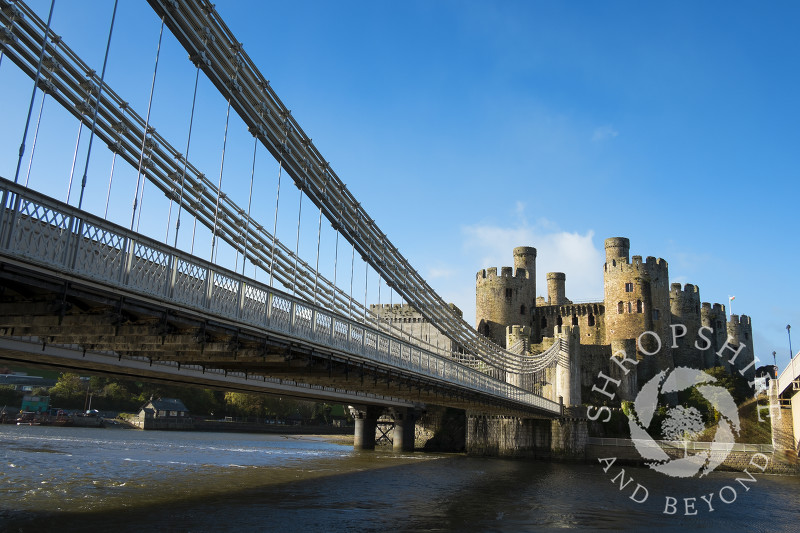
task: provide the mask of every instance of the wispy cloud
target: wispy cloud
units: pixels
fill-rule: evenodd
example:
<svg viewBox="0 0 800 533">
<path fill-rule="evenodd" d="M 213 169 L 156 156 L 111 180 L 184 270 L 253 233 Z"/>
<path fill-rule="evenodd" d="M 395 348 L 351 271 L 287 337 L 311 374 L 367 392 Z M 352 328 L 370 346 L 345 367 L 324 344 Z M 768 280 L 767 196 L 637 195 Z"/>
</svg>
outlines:
<svg viewBox="0 0 800 533">
<path fill-rule="evenodd" d="M 428 279 L 438 279 L 445 278 L 443 279 L 451 278 L 456 272 L 454 269 L 445 267 L 433 267 L 428 270 Z"/>
<path fill-rule="evenodd" d="M 564 272 L 567 276 L 567 297 L 579 300 L 602 297 L 603 291 L 603 278 L 602 267 L 605 255 L 593 243 L 594 232 L 590 230 L 584 234 L 560 230 L 556 224 L 548 220 L 542 219 L 531 225 L 524 221 L 524 217 L 520 217 L 521 222 L 513 227 L 504 227 L 488 225 L 475 225 L 462 228 L 465 250 L 468 255 L 473 254 L 479 256 L 481 264 L 485 267 L 511 266 L 513 262 L 512 249 L 518 246 L 534 246 L 537 250 L 537 294 L 546 296 L 546 272 Z"/>
<path fill-rule="evenodd" d="M 605 125 L 594 129 L 592 137 L 592 142 L 599 142 L 603 141 L 617 137 L 619 133 L 613 126 L 609 125 Z"/>
</svg>

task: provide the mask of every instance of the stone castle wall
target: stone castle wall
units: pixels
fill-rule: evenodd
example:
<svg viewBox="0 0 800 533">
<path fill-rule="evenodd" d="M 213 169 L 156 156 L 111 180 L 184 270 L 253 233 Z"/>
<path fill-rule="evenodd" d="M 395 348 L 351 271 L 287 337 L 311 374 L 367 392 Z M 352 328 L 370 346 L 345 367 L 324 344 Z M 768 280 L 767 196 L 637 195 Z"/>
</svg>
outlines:
<svg viewBox="0 0 800 533">
<path fill-rule="evenodd" d="M 620 391 L 620 398 L 629 399 L 636 393 L 636 385 L 647 381 L 658 372 L 678 366 L 698 368 L 726 367 L 728 371 L 742 371 L 747 379 L 752 379 L 755 370 L 751 320 L 746 316 L 726 318 L 725 305 L 701 303 L 699 289 L 695 284 L 669 284 L 668 261 L 652 257 L 630 256 L 630 240 L 616 236 L 605 241 L 606 260 L 603 271 L 604 297 L 602 302 L 573 304 L 567 297 L 565 273 L 553 272 L 547 274 L 547 298 L 535 296 L 535 248 L 515 248 L 515 268 L 503 267 L 499 276 L 495 267 L 478 272 L 476 283 L 476 325 L 479 331 L 502 346 L 506 346 L 506 328 L 515 325 L 531 327 L 531 353 L 539 353 L 551 345 L 547 340 L 555 337 L 562 328 L 578 326 L 581 332 L 580 346 L 590 349 L 581 351 L 581 380 L 583 393 L 600 371 L 615 372 L 616 365 L 609 369 L 608 356 L 621 350 L 640 361 L 634 373 L 626 376 Z M 672 325 L 686 330 L 678 330 L 677 347 L 672 347 Z M 742 343 L 744 347 L 732 366 L 728 361 Z M 730 338 L 729 349 L 721 357 L 716 356 Z M 661 346 L 652 334 L 641 335 L 646 331 L 656 332 Z M 696 345 L 710 345 L 706 350 L 697 349 Z M 641 345 L 636 343 L 642 335 Z"/>
</svg>

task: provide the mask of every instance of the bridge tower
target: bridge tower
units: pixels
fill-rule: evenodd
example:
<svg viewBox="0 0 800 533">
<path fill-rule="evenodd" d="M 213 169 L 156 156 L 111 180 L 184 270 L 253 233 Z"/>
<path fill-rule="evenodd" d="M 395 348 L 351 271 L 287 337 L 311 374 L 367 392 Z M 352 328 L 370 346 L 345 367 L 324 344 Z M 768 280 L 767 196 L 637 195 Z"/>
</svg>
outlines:
<svg viewBox="0 0 800 533">
<path fill-rule="evenodd" d="M 514 267 L 501 267 L 499 276 L 496 268 L 490 268 L 479 271 L 476 276 L 476 327 L 480 333 L 489 338 L 502 347 L 506 347 L 506 331 L 509 326 L 518 325 L 532 327 L 534 313 L 536 293 L 535 271 L 536 249 L 532 247 L 518 247 L 513 249 L 514 259 Z"/>
</svg>

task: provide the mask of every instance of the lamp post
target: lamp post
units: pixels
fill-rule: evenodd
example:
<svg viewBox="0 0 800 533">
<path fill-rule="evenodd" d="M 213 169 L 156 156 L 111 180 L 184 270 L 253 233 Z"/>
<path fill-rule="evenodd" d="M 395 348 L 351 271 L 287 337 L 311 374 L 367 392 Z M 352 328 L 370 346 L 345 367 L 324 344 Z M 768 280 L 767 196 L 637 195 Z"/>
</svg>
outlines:
<svg viewBox="0 0 800 533">
<path fill-rule="evenodd" d="M 787 326 L 786 327 L 789 339 L 790 357 L 790 362 L 793 357 L 793 353 L 791 343 L 791 333 L 790 335 L 791 326 L 787 324 Z"/>
<path fill-rule="evenodd" d="M 776 351 L 773 351 L 772 353 L 773 357 L 775 378 L 777 378 L 777 370 L 776 355 Z"/>
</svg>

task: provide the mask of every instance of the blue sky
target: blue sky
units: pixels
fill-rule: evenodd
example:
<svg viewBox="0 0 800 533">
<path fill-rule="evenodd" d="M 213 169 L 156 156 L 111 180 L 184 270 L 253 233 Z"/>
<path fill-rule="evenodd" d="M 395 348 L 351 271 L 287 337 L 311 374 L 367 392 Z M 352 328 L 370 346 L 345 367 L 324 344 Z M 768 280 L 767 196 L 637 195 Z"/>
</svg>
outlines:
<svg viewBox="0 0 800 533">
<path fill-rule="evenodd" d="M 216 8 L 322 154 L 391 240 L 442 296 L 462 308 L 469 323 L 474 321 L 474 276 L 480 268 L 509 265 L 513 246 L 536 246 L 539 294 L 544 294 L 546 271 L 566 272 L 568 297 L 577 300 L 602 298 L 603 240 L 617 235 L 631 238 L 631 254 L 666 258 L 672 282 L 699 284 L 702 301 L 725 303 L 735 294 L 734 311 L 753 317 L 756 356 L 770 364 L 773 349 L 784 366 L 789 354 L 786 324 L 797 325 L 793 348 L 800 349 L 800 295 L 795 275 L 798 254 L 796 207 L 800 169 L 800 105 L 796 96 L 800 79 L 800 6 L 793 2 L 401 2 L 217 2 Z M 142 115 L 146 114 L 159 22 L 145 2 L 121 1 L 106 79 Z M 151 124 L 181 151 L 185 148 L 194 71 L 174 38 L 165 35 Z M 100 72 L 112 2 L 56 2 L 52 27 L 88 63 Z M 49 154 L 34 160 L 30 185 L 64 194 L 78 126 L 51 102 L 45 108 L 40 148 Z M 0 175 L 12 178 L 31 85 L 5 58 L 0 66 L 1 121 Z M 216 182 L 219 173 L 226 104 L 204 79 L 200 86 L 190 158 Z M 236 117 L 232 117 L 222 187 L 246 206 L 252 156 L 252 140 Z M 270 229 L 274 216 L 277 164 L 262 150 L 257 156 L 255 191 L 257 216 Z M 95 210 L 104 206 L 111 154 L 100 144 L 94 148 L 87 202 Z M 111 216 L 128 225 L 136 171 L 119 169 L 114 179 Z M 299 197 L 286 181 L 282 190 L 278 236 L 294 248 Z M 317 215 L 306 202 L 301 219 L 301 256 L 315 263 Z M 164 238 L 167 202 L 150 194 L 142 230 Z M 322 233 L 321 271 L 332 279 L 334 235 L 328 226 Z M 354 294 L 363 294 L 364 267 L 356 259 Z M 338 264 L 339 285 L 349 284 L 350 268 Z M 374 304 L 378 284 L 371 274 L 368 301 Z M 50 2 L 33 2 L 44 19 Z M 385 284 L 381 303 L 389 303 Z"/>
</svg>

